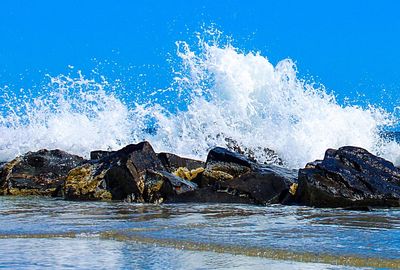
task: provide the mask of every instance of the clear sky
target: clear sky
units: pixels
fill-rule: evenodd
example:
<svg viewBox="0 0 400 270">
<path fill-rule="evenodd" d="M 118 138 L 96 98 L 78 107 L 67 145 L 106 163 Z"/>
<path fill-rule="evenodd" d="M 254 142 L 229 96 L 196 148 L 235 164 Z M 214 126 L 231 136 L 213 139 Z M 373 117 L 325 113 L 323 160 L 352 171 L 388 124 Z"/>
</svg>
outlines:
<svg viewBox="0 0 400 270">
<path fill-rule="evenodd" d="M 119 76 L 130 76 L 133 81 L 141 68 L 149 66 L 154 70 L 146 83 L 147 88 L 167 87 L 170 78 L 168 57 L 175 52 L 175 41 L 193 39 L 193 32 L 198 31 L 201 25 L 214 23 L 226 34 L 235 38 L 235 45 L 245 50 L 259 51 L 274 63 L 288 56 L 296 61 L 301 76 L 314 78 L 336 93 L 340 102 L 346 96 L 353 100 L 365 95 L 362 99 L 382 105 L 391 111 L 400 101 L 400 73 L 398 67 L 400 56 L 400 1 L 207 1 L 103 1 L 64 0 L 52 1 L 38 0 L 34 1 L 2 0 L 0 4 L 0 85 L 13 85 L 17 88 L 39 83 L 47 72 L 52 75 L 66 72 L 69 64 L 84 72 L 93 69 L 93 61 L 110 61 L 122 68 L 131 67 L 120 72 Z"/>
</svg>

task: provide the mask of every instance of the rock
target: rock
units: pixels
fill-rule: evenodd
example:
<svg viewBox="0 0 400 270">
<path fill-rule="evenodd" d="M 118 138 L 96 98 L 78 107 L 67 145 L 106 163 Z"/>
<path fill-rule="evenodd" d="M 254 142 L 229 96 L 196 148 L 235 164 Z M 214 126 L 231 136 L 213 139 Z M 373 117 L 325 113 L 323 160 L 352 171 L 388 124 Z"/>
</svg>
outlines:
<svg viewBox="0 0 400 270">
<path fill-rule="evenodd" d="M 94 150 L 96 151 L 91 151 L 90 154 L 90 159 L 92 160 L 96 160 L 100 159 L 104 157 L 112 154 L 116 152 L 114 151 L 108 151 L 98 150 Z"/>
<path fill-rule="evenodd" d="M 210 164 L 212 162 L 219 162 L 232 163 L 247 167 L 251 167 L 256 164 L 255 162 L 249 159 L 245 156 L 242 154 L 235 152 L 229 150 L 221 147 L 216 147 L 209 151 L 207 158 L 206 165 Z"/>
<path fill-rule="evenodd" d="M 147 141 L 142 143 L 129 145 L 102 158 L 91 162 L 75 169 L 71 170 L 65 182 L 64 192 L 66 199 L 85 200 L 126 200 L 136 202 L 154 202 L 158 203 L 167 199 L 167 197 L 197 188 L 197 185 L 188 182 L 168 172 L 159 159 L 151 146 Z"/>
<path fill-rule="evenodd" d="M 8 162 L 0 162 L 0 177 L 1 177 L 3 169 L 3 168 L 6 164 Z"/>
<path fill-rule="evenodd" d="M 69 172 L 64 185 L 63 190 L 63 195 L 65 199 L 74 200 L 112 200 L 112 194 L 107 188 L 105 180 L 105 176 L 108 170 L 103 167 L 104 164 L 91 163 L 87 163 L 79 167 L 74 168 Z"/>
<path fill-rule="evenodd" d="M 205 169 L 202 167 L 200 167 L 196 169 L 190 170 L 185 167 L 180 167 L 175 171 L 174 170 L 173 174 L 181 178 L 191 181 L 199 181 L 200 178 Z"/>
<path fill-rule="evenodd" d="M 40 150 L 36 152 L 29 152 L 5 164 L 1 172 L 0 181 L 0 192 L 5 195 L 35 195 L 56 196 L 60 196 L 59 190 L 60 191 L 68 173 L 71 169 L 82 164 L 85 160 L 78 156 L 69 154 L 60 150 Z"/>
<path fill-rule="evenodd" d="M 282 168 L 269 166 L 261 169 L 252 171 L 230 180 L 221 181 L 217 183 L 218 192 L 224 192 L 241 197 L 248 198 L 257 204 L 286 203 L 290 202 L 288 198 L 291 187 L 296 184 L 295 181 L 297 172 L 292 173 L 291 177 L 286 177 L 278 171 Z"/>
<path fill-rule="evenodd" d="M 246 157 L 250 160 L 254 162 L 256 162 L 256 156 L 254 150 L 241 146 L 237 141 L 232 139 L 232 138 L 227 137 L 229 138 L 225 138 L 226 144 L 228 149 L 235 152 L 245 156 Z M 257 152 L 262 153 L 264 154 L 262 154 L 265 159 L 264 165 L 265 164 L 272 164 L 281 166 L 285 165 L 283 161 L 274 150 L 264 147 L 265 148 L 259 147 L 256 148 Z"/>
<path fill-rule="evenodd" d="M 132 144 L 125 147 L 98 160 L 94 160 L 89 163 L 70 171 L 65 183 L 64 192 L 66 199 L 96 200 L 104 199 L 102 195 L 107 191 L 106 199 L 122 200 L 133 193 L 138 201 L 144 200 L 140 197 L 143 194 L 145 174 L 147 169 L 151 169 L 155 170 L 164 169 L 152 147 L 148 142 L 143 142 L 138 144 Z"/>
<path fill-rule="evenodd" d="M 187 168 L 189 171 L 205 167 L 205 162 L 197 160 L 195 160 L 187 158 L 180 157 L 174 154 L 168 153 L 160 153 L 157 155 L 160 160 L 166 169 L 170 172 L 174 172 L 180 168 Z"/>
<path fill-rule="evenodd" d="M 296 183 L 297 172 L 289 170 L 276 166 L 260 164 L 253 162 L 243 155 L 218 147 L 211 150 L 208 155 L 205 169 L 199 182 L 200 189 L 191 193 L 185 194 L 182 199 L 186 201 L 192 196 L 193 200 L 199 200 L 207 202 L 229 202 L 262 204 L 288 202 L 290 196 L 289 191 L 292 184 Z M 209 201 L 207 198 L 206 192 L 209 192 Z"/>
<path fill-rule="evenodd" d="M 209 152 L 207 159 L 205 171 L 204 170 L 200 184 L 201 188 L 202 187 L 215 185 L 217 181 L 218 182 L 226 180 L 230 180 L 238 177 L 251 171 L 253 162 L 248 159 L 244 156 L 238 153 L 233 152 L 221 147 L 216 147 Z"/>
<path fill-rule="evenodd" d="M 171 201 L 174 201 L 173 198 L 185 193 L 196 190 L 197 186 L 195 183 L 185 180 L 170 173 L 165 171 L 148 171 L 146 175 L 145 188 L 143 194 L 144 201 L 152 203 L 159 203 Z"/>
<path fill-rule="evenodd" d="M 235 195 L 225 192 L 219 192 L 213 187 L 205 187 L 184 193 L 178 196 L 171 197 L 167 202 L 180 203 L 231 203 L 252 204 L 256 204 L 255 201 L 248 197 L 243 197 Z"/>
<path fill-rule="evenodd" d="M 311 206 L 320 207 L 344 207 L 350 209 L 368 209 L 368 207 L 400 207 L 400 169 L 396 168 L 392 163 L 370 153 L 366 150 L 358 147 L 347 146 L 337 149 L 327 149 L 324 159 L 307 164 L 305 168 L 299 171 L 299 183 L 296 193 L 296 199 L 298 203 Z"/>
<path fill-rule="evenodd" d="M 175 175 L 184 179 L 197 182 L 197 181 L 203 172 L 205 166 L 205 162 L 177 156 L 177 155 L 169 153 L 158 153 L 158 157 L 163 164 L 167 171 Z"/>
</svg>

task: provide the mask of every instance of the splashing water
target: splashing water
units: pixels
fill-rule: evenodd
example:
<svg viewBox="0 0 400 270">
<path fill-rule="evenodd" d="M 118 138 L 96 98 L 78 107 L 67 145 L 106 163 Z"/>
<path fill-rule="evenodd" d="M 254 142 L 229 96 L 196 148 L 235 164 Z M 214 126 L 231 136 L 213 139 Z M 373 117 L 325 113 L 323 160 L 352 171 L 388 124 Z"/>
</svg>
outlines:
<svg viewBox="0 0 400 270">
<path fill-rule="evenodd" d="M 51 79 L 48 86 L 50 90 L 47 95 L 35 98 L 30 102 L 26 100 L 15 106 L 16 98 L 9 98 L 6 103 L 9 108 L 8 112 L 0 118 L 0 160 L 6 160 L 28 151 L 37 150 L 41 148 L 59 148 L 73 153 L 87 156 L 90 149 L 114 149 L 129 142 L 130 129 L 128 116 L 129 112 L 128 108 L 114 96 L 106 94 L 104 86 L 107 82 L 99 83 L 86 79 L 81 75 L 75 79 L 62 75 Z"/>
<path fill-rule="evenodd" d="M 335 100 L 334 94 L 328 94 L 322 86 L 317 87 L 297 77 L 297 68 L 291 59 L 284 59 L 275 66 L 259 53 L 243 53 L 231 45 L 219 46 L 217 42 L 206 42 L 202 38 L 194 51 L 186 42 L 177 42 L 177 54 L 182 64 L 171 87 L 153 95 L 170 92 L 168 108 L 150 99 L 146 104 L 128 104 L 105 90 L 107 81 L 96 82 L 80 76 L 73 78 L 62 75 L 51 79 L 48 95 L 22 102 L 18 106 L 3 98 L 8 107 L 0 118 L 0 160 L 7 160 L 27 151 L 43 148 L 58 148 L 85 156 L 93 149 L 117 149 L 129 143 L 134 143 L 145 139 L 150 141 L 157 151 L 167 151 L 204 160 L 208 150 L 217 145 L 226 147 L 231 141 L 253 155 L 260 162 L 272 160 L 265 148 L 274 150 L 287 167 L 295 168 L 302 167 L 308 162 L 322 157 L 327 148 L 335 148 L 346 145 L 353 145 L 363 147 L 398 164 L 400 146 L 394 141 L 385 140 L 379 136 L 379 129 L 392 124 L 397 120 L 382 109 L 371 106 L 365 109 L 357 106 L 341 106 Z"/>
</svg>

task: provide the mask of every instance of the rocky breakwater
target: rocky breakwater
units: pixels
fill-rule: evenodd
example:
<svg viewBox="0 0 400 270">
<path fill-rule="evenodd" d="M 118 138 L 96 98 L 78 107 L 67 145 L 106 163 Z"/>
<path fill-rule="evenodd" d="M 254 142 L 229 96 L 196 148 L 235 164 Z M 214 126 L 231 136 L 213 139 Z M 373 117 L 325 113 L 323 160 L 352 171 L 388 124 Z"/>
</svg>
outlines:
<svg viewBox="0 0 400 270">
<path fill-rule="evenodd" d="M 306 165 L 304 169 L 299 169 L 299 182 L 296 194 L 297 203 L 317 207 L 343 207 L 347 208 L 360 209 L 364 207 L 400 207 L 400 169 L 395 167 L 393 163 L 376 156 L 361 148 L 355 147 L 347 146 L 337 149 L 328 149 L 325 154 L 324 159 L 315 161 Z"/>
<path fill-rule="evenodd" d="M 0 166 L 0 195 L 34 195 L 59 196 L 69 200 L 123 200 L 131 202 L 164 203 L 184 202 L 205 203 L 242 203 L 263 205 L 268 204 L 293 204 L 317 207 L 340 207 L 350 209 L 365 209 L 371 207 L 400 207 L 400 170 L 390 162 L 374 155 L 361 148 L 348 146 L 337 149 L 328 149 L 323 160 L 317 160 L 308 164 L 300 170 L 291 170 L 278 166 L 257 163 L 253 158 L 219 147 L 210 150 L 206 162 L 185 158 L 169 153 L 156 153 L 148 142 L 128 145 L 117 151 L 93 151 L 89 160 L 58 150 L 41 150 L 37 152 L 30 152 Z"/>
</svg>

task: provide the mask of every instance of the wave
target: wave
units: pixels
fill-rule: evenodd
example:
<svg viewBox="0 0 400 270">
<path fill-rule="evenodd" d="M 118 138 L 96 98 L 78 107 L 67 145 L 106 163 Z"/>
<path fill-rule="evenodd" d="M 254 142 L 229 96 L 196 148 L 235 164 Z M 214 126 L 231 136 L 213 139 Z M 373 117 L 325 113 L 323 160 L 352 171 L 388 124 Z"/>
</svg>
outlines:
<svg viewBox="0 0 400 270">
<path fill-rule="evenodd" d="M 0 102 L 3 108 L 0 118 L 0 160 L 8 160 L 22 153 L 43 148 L 58 148 L 87 157 L 90 151 L 96 149 L 117 149 L 127 144 L 145 140 L 149 140 L 157 151 L 166 151 L 204 160 L 208 150 L 215 146 L 235 147 L 251 155 L 260 162 L 280 162 L 291 168 L 298 168 L 315 159 L 322 158 L 326 149 L 350 145 L 363 147 L 398 164 L 400 160 L 400 146 L 395 140 L 380 136 L 381 130 L 397 122 L 397 118 L 378 107 L 343 106 L 337 102 L 333 93 L 328 93 L 324 87 L 298 77 L 297 67 L 291 59 L 284 59 L 274 65 L 264 56 L 257 52 L 243 52 L 229 43 L 221 44 L 216 40 L 206 40 L 200 37 L 194 46 L 182 41 L 176 43 L 179 66 L 173 71 L 174 81 L 168 88 L 153 92 L 139 91 L 128 93 L 140 97 L 141 102 L 129 102 L 133 97 L 119 96 L 109 89 L 109 83 L 105 80 L 88 79 L 80 73 L 76 77 L 63 75 L 50 78 L 44 95 L 20 99 L 16 98 L 9 89 L 3 88 Z"/>
</svg>

